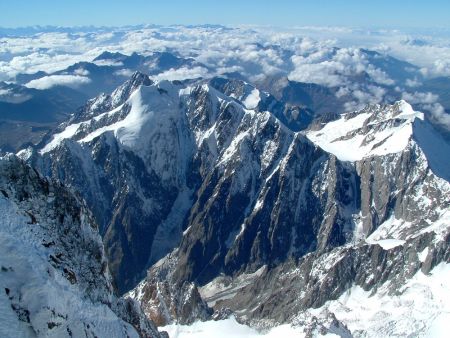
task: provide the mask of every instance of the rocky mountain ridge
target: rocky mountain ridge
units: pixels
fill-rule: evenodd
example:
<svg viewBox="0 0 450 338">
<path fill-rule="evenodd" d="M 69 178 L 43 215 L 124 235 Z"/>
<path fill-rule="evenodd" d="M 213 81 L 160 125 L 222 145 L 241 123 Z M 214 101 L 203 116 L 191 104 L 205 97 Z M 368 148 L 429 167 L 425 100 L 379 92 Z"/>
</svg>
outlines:
<svg viewBox="0 0 450 338">
<path fill-rule="evenodd" d="M 313 123 L 314 128 L 302 131 L 301 118 L 309 118 L 308 111 L 279 102 L 273 97 L 244 82 L 216 79 L 193 84 L 167 81 L 153 82 L 144 74 L 136 73 L 129 81 L 109 95 L 103 95 L 92 100 L 65 124 L 38 151 L 28 150 L 19 154 L 48 176 L 57 178 L 80 193 L 91 207 L 102 233 L 113 274 L 122 292 L 127 291 L 143 278 L 147 267 L 152 266 L 146 279 L 129 295 L 140 301 L 147 315 L 164 325 L 174 319 L 182 323 L 211 317 L 211 305 L 219 318 L 234 312 L 241 320 L 273 323 L 294 322 L 296 314 L 338 298 L 353 285 L 360 285 L 365 290 L 376 290 L 392 283 L 391 292 L 395 292 L 421 269 L 427 273 L 441 262 L 448 262 L 448 214 L 450 199 L 446 153 L 449 145 L 435 133 L 424 117 L 404 101 L 389 105 L 373 105 L 359 111 L 336 116 Z M 290 296 L 285 301 L 280 299 L 280 292 Z M 426 248 L 429 253 L 420 258 Z"/>
</svg>

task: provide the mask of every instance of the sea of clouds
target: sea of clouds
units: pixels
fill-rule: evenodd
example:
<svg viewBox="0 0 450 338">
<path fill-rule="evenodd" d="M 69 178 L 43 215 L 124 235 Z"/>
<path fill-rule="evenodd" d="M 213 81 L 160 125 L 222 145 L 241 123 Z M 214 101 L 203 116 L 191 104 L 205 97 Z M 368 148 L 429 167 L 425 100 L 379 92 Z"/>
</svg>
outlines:
<svg viewBox="0 0 450 338">
<path fill-rule="evenodd" d="M 0 29 L 0 80 L 12 80 L 17 74 L 44 71 L 50 74 L 43 78 L 31 81 L 27 86 L 39 89 L 45 89 L 60 84 L 75 88 L 89 82 L 89 74 L 50 75 L 79 61 L 91 61 L 104 51 L 119 52 L 129 55 L 134 52 L 146 55 L 158 51 L 172 51 L 183 57 L 193 57 L 200 65 L 175 69 L 156 75 L 156 79 L 178 80 L 201 77 L 205 78 L 220 74 L 235 72 L 256 83 L 268 77 L 284 77 L 292 81 L 312 83 L 338 89 L 335 95 L 351 97 L 344 107 L 349 110 L 358 109 L 369 103 L 383 102 L 387 94 L 386 87 L 392 88 L 403 98 L 426 107 L 444 124 L 450 125 L 448 117 L 437 95 L 416 90 L 425 79 L 441 76 L 450 76 L 450 40 L 446 31 L 427 31 L 373 30 L 336 27 L 294 27 L 289 29 L 251 26 L 229 27 L 207 25 L 203 26 L 142 26 L 111 28 L 73 28 L 39 27 L 4 30 Z M 364 48 L 411 63 L 411 77 L 399 79 L 389 74 L 365 53 Z M 364 73 L 371 80 L 363 85 L 354 79 Z M 124 75 L 131 74 L 131 70 L 120 69 Z"/>
</svg>

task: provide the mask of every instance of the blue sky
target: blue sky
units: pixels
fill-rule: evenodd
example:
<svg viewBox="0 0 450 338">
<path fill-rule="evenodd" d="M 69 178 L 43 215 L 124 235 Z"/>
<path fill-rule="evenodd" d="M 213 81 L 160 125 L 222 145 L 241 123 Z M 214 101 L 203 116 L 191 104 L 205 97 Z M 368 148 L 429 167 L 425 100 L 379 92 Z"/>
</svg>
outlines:
<svg viewBox="0 0 450 338">
<path fill-rule="evenodd" d="M 59 25 L 63 26 L 86 25 L 122 25 L 147 23 L 162 24 L 200 24 L 211 23 L 235 25 L 244 24 L 270 25 L 274 26 L 315 25 L 404 28 L 413 27 L 450 28 L 450 0 L 371 0 L 272 0 L 223 0 L 219 1 L 211 0 L 118 0 L 79 0 L 75 1 L 63 0 L 59 1 L 53 0 L 0 0 L 0 27 L 13 27 L 33 25 Z"/>
</svg>

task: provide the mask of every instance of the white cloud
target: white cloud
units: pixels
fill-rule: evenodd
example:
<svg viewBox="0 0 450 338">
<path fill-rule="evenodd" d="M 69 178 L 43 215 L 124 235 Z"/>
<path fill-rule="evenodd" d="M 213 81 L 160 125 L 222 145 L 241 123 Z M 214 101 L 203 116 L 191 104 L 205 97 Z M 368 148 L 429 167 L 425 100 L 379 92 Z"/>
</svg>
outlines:
<svg viewBox="0 0 450 338">
<path fill-rule="evenodd" d="M 123 63 L 121 61 L 113 60 L 97 60 L 93 62 L 93 63 L 99 66 L 107 66 L 118 67 L 123 66 Z"/>
<path fill-rule="evenodd" d="M 345 88 L 339 90 L 336 96 L 340 97 L 339 96 L 339 92 L 341 91 L 345 94 L 350 96 L 352 99 L 344 104 L 345 111 L 352 111 L 359 110 L 370 104 L 382 103 L 386 94 L 386 90 L 380 87 L 372 85 L 361 87 L 357 85 L 352 86 L 352 88 L 345 87 Z"/>
<path fill-rule="evenodd" d="M 318 84 L 332 87 L 336 87 L 344 84 L 345 78 L 340 74 L 338 69 L 341 65 L 334 62 L 328 61 L 317 63 L 310 63 L 307 59 L 302 56 L 293 56 L 292 61 L 295 67 L 295 69 L 289 74 L 288 78 L 293 81 L 301 82 L 314 83 Z"/>
<path fill-rule="evenodd" d="M 444 108 L 441 104 L 437 103 L 433 103 L 435 104 L 430 104 L 424 105 L 424 108 L 430 111 L 435 119 L 437 120 L 437 122 L 446 127 L 446 129 L 450 130 L 450 115 L 445 112 Z"/>
<path fill-rule="evenodd" d="M 402 98 L 412 104 L 416 104 L 422 109 L 429 111 L 437 122 L 445 127 L 450 131 L 450 114 L 446 113 L 444 108 L 439 102 L 439 96 L 428 92 L 417 92 L 413 93 L 405 92 L 402 94 Z"/>
<path fill-rule="evenodd" d="M 177 80 L 194 79 L 208 76 L 208 70 L 203 67 L 195 67 L 191 68 L 184 67 L 177 69 L 171 69 L 157 75 L 152 78 L 158 80 L 168 80 L 172 81 Z"/>
<path fill-rule="evenodd" d="M 272 74 L 292 71 L 289 57 L 293 55 L 306 57 L 308 62 L 313 64 L 327 62 L 326 58 L 316 61 L 310 57 L 320 55 L 321 51 L 329 52 L 334 47 L 343 47 L 346 51 L 333 57 L 331 61 L 345 65 L 346 69 L 353 61 L 354 71 L 361 70 L 360 65 L 377 83 L 388 84 L 391 80 L 379 70 L 358 59 L 360 55 L 354 51 L 356 47 L 360 47 L 378 50 L 409 61 L 421 67 L 427 76 L 450 75 L 450 39 L 443 34 L 436 36 L 432 34 L 406 34 L 396 30 L 369 30 L 338 27 L 299 27 L 280 29 L 261 27 L 244 27 L 231 29 L 173 26 L 173 27 L 126 29 L 117 28 L 111 31 L 75 32 L 49 32 L 23 37 L 0 38 L 0 72 L 7 76 L 13 76 L 19 72 L 30 73 L 38 70 L 53 71 L 62 69 L 75 62 L 91 60 L 103 51 L 117 51 L 128 54 L 133 52 L 148 53 L 155 51 L 176 50 L 185 56 L 193 56 L 200 62 L 217 67 L 231 67 L 244 63 L 248 69 L 250 64 L 259 65 L 252 70 L 251 75 L 258 75 L 262 72 Z M 319 69 L 335 77 L 330 65 L 325 64 Z M 299 77 L 301 69 L 291 74 L 294 78 Z M 335 78 L 328 81 L 321 80 L 322 83 L 335 83 Z M 284 55 L 285 51 L 291 51 L 292 55 Z M 257 43 L 265 48 L 256 48 Z M 315 79 L 319 76 L 308 76 Z"/>
<path fill-rule="evenodd" d="M 413 79 L 407 79 L 405 83 L 406 86 L 411 88 L 418 87 L 421 85 L 421 82 L 417 80 L 417 78 Z"/>
<path fill-rule="evenodd" d="M 134 71 L 130 69 L 121 69 L 116 71 L 115 70 L 114 74 L 120 76 L 131 77 L 132 74 L 133 76 Z"/>
<path fill-rule="evenodd" d="M 349 99 L 345 107 L 350 110 L 360 108 L 366 104 L 383 101 L 386 96 L 383 86 L 395 86 L 399 96 L 409 88 L 418 88 L 423 79 L 420 73 L 414 71 L 401 81 L 374 57 L 370 57 L 361 48 L 371 49 L 409 61 L 419 66 L 424 77 L 450 76 L 450 38 L 444 34 L 424 33 L 405 33 L 398 30 L 375 30 L 334 27 L 311 27 L 273 28 L 252 26 L 229 28 L 214 28 L 173 26 L 171 27 L 119 28 L 107 31 L 77 32 L 75 28 L 71 33 L 63 32 L 47 32 L 24 37 L 0 38 L 0 79 L 9 79 L 19 73 L 33 73 L 40 70 L 52 73 L 80 61 L 90 61 L 104 51 L 119 52 L 129 55 L 135 52 L 147 55 L 157 51 L 175 51 L 183 57 L 191 57 L 207 67 L 173 69 L 157 75 L 157 79 L 181 80 L 189 78 L 206 77 L 229 72 L 238 72 L 255 82 L 264 81 L 267 75 L 286 76 L 293 81 L 308 82 L 338 88 L 336 96 L 341 99 Z M 80 69 L 72 75 L 49 76 L 29 83 L 28 86 L 47 88 L 59 84 L 75 87 L 88 82 L 87 73 Z M 423 105 L 427 104 L 442 120 L 446 116 L 440 108 L 439 99 L 423 93 L 406 93 L 410 101 L 418 100 Z M 112 59 L 96 64 L 123 66 Z M 133 70 L 121 69 L 116 74 L 130 76 Z"/>
<path fill-rule="evenodd" d="M 383 85 L 393 85 L 394 81 L 383 71 L 371 64 L 362 50 L 353 48 L 344 48 L 336 50 L 335 48 L 317 46 L 319 49 L 306 56 L 298 55 L 294 55 L 291 59 L 295 69 L 288 74 L 291 80 L 302 82 L 309 82 L 332 87 L 342 86 L 355 81 L 351 78 L 364 74 L 367 74 L 373 82 Z"/>
<path fill-rule="evenodd" d="M 26 94 L 22 93 L 15 93 L 10 89 L 0 89 L 0 101 L 5 102 L 18 104 L 26 101 L 30 99 L 31 95 Z"/>
<path fill-rule="evenodd" d="M 16 56 L 6 63 L 6 61 L 0 62 L 0 78 L 7 78 L 13 77 L 19 73 L 34 73 L 40 71 L 44 71 L 48 73 L 56 72 L 69 66 L 77 62 L 85 60 L 86 57 L 82 55 L 62 54 L 51 55 L 43 52 L 30 53 L 32 54 Z"/>
<path fill-rule="evenodd" d="M 77 69 L 73 72 L 76 75 L 84 76 L 88 76 L 90 74 L 88 70 L 81 68 L 79 68 Z"/>
<path fill-rule="evenodd" d="M 402 95 L 402 99 L 403 99 L 412 104 L 432 104 L 437 102 L 439 98 L 439 96 L 431 93 L 429 92 L 423 93 L 425 92 L 417 92 L 413 93 L 405 92 Z"/>
<path fill-rule="evenodd" d="M 31 81 L 26 84 L 27 88 L 44 89 L 48 89 L 52 87 L 60 85 L 69 87 L 74 88 L 78 88 L 83 85 L 92 82 L 88 77 L 77 75 L 50 75 L 52 76 L 47 76 L 37 79 Z"/>
</svg>

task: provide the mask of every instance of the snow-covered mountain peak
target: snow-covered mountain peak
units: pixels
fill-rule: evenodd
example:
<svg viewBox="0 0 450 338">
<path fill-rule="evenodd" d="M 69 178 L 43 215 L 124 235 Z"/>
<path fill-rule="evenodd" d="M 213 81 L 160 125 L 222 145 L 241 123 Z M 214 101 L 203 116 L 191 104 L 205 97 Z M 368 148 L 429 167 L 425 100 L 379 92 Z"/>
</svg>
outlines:
<svg viewBox="0 0 450 338">
<path fill-rule="evenodd" d="M 415 120 L 413 119 L 418 118 L 424 121 L 424 116 L 422 112 L 414 111 L 414 110 L 410 104 L 404 100 L 399 100 L 401 101 L 396 102 L 394 106 L 397 106 L 400 113 L 400 114 L 395 117 L 399 118 Z"/>
<path fill-rule="evenodd" d="M 132 92 L 141 86 L 149 86 L 153 83 L 150 79 L 148 75 L 142 73 L 137 71 L 133 74 L 129 80 L 125 82 L 122 86 L 118 87 L 111 95 L 112 100 L 112 107 L 116 107 L 129 97 Z"/>
<path fill-rule="evenodd" d="M 323 149 L 337 156 L 340 160 L 349 161 L 357 161 L 368 157 L 385 155 L 402 151 L 406 148 L 413 134 L 413 125 L 416 120 L 424 121 L 424 117 L 423 113 L 414 111 L 410 104 L 403 100 L 397 102 L 392 105 L 370 105 L 360 111 L 345 114 L 341 115 L 340 119 L 327 123 L 322 129 L 315 131 L 311 131 L 307 133 L 308 138 Z"/>
<path fill-rule="evenodd" d="M 110 97 L 110 104 L 98 103 L 107 99 L 104 95 L 99 96 L 93 104 L 89 104 L 84 115 L 77 118 L 82 122 L 65 124 L 59 133 L 54 134 L 52 140 L 39 152 L 42 154 L 51 151 L 65 139 L 73 139 L 81 143 L 89 142 L 106 132 L 113 132 L 116 138 L 125 146 L 139 152 L 139 145 L 145 145 L 144 139 L 148 138 L 153 133 L 149 130 L 157 128 L 158 123 L 147 123 L 155 114 L 159 116 L 170 116 L 179 110 L 176 101 L 178 97 L 178 90 L 169 80 L 155 83 L 146 82 L 147 77 L 143 77 L 143 74 L 136 73 L 132 79 L 114 91 Z M 104 110 L 96 111 L 99 106 Z"/>
<path fill-rule="evenodd" d="M 375 124 L 397 119 L 398 120 L 403 121 L 403 123 L 412 122 L 416 119 L 424 120 L 424 114 L 421 112 L 415 111 L 409 103 L 404 100 L 400 100 L 391 105 L 376 105 L 370 106 L 362 111 L 368 111 L 372 116 L 367 120 L 366 124 Z M 353 114 L 349 114 L 350 118 Z"/>
</svg>

